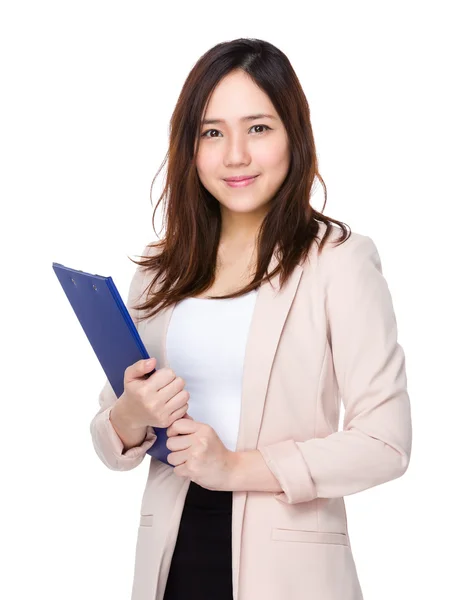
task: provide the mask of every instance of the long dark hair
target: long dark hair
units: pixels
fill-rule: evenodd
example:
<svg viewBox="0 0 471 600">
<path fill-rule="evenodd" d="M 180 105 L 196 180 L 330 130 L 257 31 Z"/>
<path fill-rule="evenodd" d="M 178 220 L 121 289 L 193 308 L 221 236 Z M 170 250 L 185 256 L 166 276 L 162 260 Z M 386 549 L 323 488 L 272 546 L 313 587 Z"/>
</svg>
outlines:
<svg viewBox="0 0 471 600">
<path fill-rule="evenodd" d="M 280 271 L 280 287 L 282 287 L 299 261 L 305 259 L 319 231 L 319 222 L 324 222 L 327 227 L 319 248 L 320 253 L 335 223 L 343 231 L 338 242 L 343 243 L 352 234 L 348 225 L 317 212 L 310 204 L 311 188 L 316 177 L 324 187 L 324 209 L 327 199 L 327 189 L 318 169 L 318 161 L 310 119 L 309 105 L 296 74 L 285 54 L 270 43 L 259 39 L 241 38 L 232 41 L 220 43 L 209 50 L 197 61 L 185 81 L 171 118 L 168 152 L 152 182 L 151 189 L 158 175 L 168 159 L 168 167 L 164 188 L 154 210 L 153 221 L 160 202 L 164 201 L 163 222 L 166 232 L 164 239 L 152 244 L 153 251 L 139 261 L 129 259 L 144 270 L 150 269 L 154 275 L 147 289 L 151 289 L 159 279 L 158 287 L 142 304 L 132 307 L 140 311 L 148 311 L 144 318 L 150 318 L 166 307 L 187 297 L 199 295 L 209 288 L 215 280 L 217 255 L 221 229 L 221 218 L 219 202 L 201 183 L 195 166 L 199 143 L 200 123 L 208 98 L 222 78 L 237 69 L 244 71 L 269 96 L 289 135 L 291 162 L 286 178 L 270 202 L 270 207 L 260 228 L 257 240 L 257 266 L 253 280 L 246 286 L 231 294 L 211 298 L 235 298 L 255 289 Z M 276 248 L 278 263 L 272 273 L 267 273 L 271 258 Z"/>
</svg>

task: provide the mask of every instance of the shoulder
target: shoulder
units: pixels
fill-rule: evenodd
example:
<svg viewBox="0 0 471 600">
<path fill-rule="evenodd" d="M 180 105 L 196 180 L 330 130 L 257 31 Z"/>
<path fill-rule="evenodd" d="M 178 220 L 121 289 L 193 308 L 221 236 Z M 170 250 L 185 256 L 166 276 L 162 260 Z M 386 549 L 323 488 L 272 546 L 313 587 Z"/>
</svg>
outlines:
<svg viewBox="0 0 471 600">
<path fill-rule="evenodd" d="M 349 272 L 353 272 L 365 265 L 369 265 L 381 270 L 381 263 L 377 246 L 371 237 L 363 233 L 357 231 L 349 230 L 347 239 L 340 243 L 342 231 L 339 227 L 335 226 L 331 229 L 328 237 L 325 237 L 327 228 L 325 224 L 321 222 L 317 241 L 313 243 L 310 252 L 310 262 L 316 266 L 327 277 L 334 275 L 339 271 L 344 275 Z M 320 242 L 325 238 L 321 252 L 319 254 L 319 248 Z"/>
<path fill-rule="evenodd" d="M 142 256 L 149 257 L 151 256 L 154 257 L 158 255 L 163 251 L 164 247 L 164 245 L 163 241 L 157 241 L 153 240 L 148 243 L 145 247 Z"/>
<path fill-rule="evenodd" d="M 163 243 L 160 241 L 156 241 L 154 240 L 147 243 L 141 253 L 137 255 L 139 263 L 136 270 L 140 273 L 145 272 L 152 267 L 152 262 L 150 266 L 149 261 L 154 258 L 162 252 L 163 248 Z"/>
</svg>

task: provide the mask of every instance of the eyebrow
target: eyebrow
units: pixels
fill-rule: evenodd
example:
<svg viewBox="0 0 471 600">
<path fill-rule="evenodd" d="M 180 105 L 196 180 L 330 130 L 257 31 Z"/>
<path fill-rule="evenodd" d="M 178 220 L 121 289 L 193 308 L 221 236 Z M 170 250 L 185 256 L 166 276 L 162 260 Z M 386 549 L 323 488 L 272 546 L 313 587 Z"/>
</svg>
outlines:
<svg viewBox="0 0 471 600">
<path fill-rule="evenodd" d="M 263 118 L 267 118 L 276 120 L 276 117 L 272 115 L 263 113 L 259 113 L 259 114 L 250 115 L 246 116 L 240 118 L 240 121 L 250 121 L 259 119 Z M 226 122 L 222 119 L 204 119 L 206 120 L 202 121 L 202 125 L 211 124 L 215 124 L 224 123 Z"/>
</svg>

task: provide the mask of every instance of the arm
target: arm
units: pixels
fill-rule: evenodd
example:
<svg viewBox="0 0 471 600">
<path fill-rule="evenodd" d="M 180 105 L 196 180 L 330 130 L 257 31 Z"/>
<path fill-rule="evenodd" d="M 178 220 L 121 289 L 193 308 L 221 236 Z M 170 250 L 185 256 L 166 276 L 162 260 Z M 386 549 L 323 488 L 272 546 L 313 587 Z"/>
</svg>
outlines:
<svg viewBox="0 0 471 600">
<path fill-rule="evenodd" d="M 113 422 L 111 420 L 110 414 L 117 402 L 117 397 L 107 379 L 105 384 L 99 395 L 99 399 L 100 409 L 91 422 L 90 429 L 93 445 L 98 456 L 107 467 L 113 470 L 123 471 L 132 469 L 138 466 L 144 458 L 147 450 L 152 446 L 156 438 L 156 435 L 152 427 L 147 427 L 145 439 L 139 444 L 133 447 L 126 449 L 123 442 L 117 431 L 123 432 L 120 428 L 120 422 L 118 417 L 118 431 L 114 427 L 112 422 L 116 423 L 113 410 Z M 131 440 L 127 439 L 128 444 Z"/>
<path fill-rule="evenodd" d="M 230 471 L 228 485 L 225 487 L 231 491 L 251 491 L 276 492 L 282 492 L 283 490 L 278 480 L 274 475 L 268 466 L 260 451 L 258 449 L 246 451 L 235 451 L 233 454 L 233 465 Z"/>
<path fill-rule="evenodd" d="M 275 496 L 279 501 L 291 504 L 319 498 L 334 498 L 356 493 L 401 476 L 408 468 L 412 441 L 412 428 L 403 349 L 397 342 L 397 327 L 389 288 L 382 274 L 380 258 L 374 242 L 366 235 L 353 241 L 349 248 L 340 246 L 339 264 L 324 272 L 326 294 L 325 305 L 328 323 L 328 338 L 331 345 L 336 377 L 345 408 L 343 431 L 335 432 L 323 438 L 314 438 L 301 442 L 286 440 L 259 448 L 267 466 L 278 481 L 283 491 Z M 245 459 L 248 465 L 257 463 L 253 456 Z M 265 485 L 270 485 L 266 473 L 262 477 Z"/>
<path fill-rule="evenodd" d="M 154 443 L 156 435 L 152 427 L 147 427 L 144 440 L 144 430 L 133 431 L 132 436 L 129 432 L 129 426 L 124 421 L 120 412 L 118 400 L 107 378 L 105 384 L 100 393 L 98 399 L 100 408 L 90 423 L 90 431 L 94 448 L 98 456 L 109 469 L 122 471 L 133 469 L 141 463 L 147 451 Z M 137 266 L 130 284 L 126 305 L 135 325 L 137 316 L 136 311 L 130 307 L 138 302 L 144 286 L 144 270 Z M 146 246 L 142 254 L 144 256 L 148 255 L 150 247 Z M 136 444 L 132 447 L 128 447 L 130 443 Z M 118 432 L 124 437 L 122 439 Z M 138 437 L 142 440 L 140 444 Z"/>
<path fill-rule="evenodd" d="M 113 427 L 123 443 L 123 452 L 124 452 L 131 448 L 141 445 L 147 434 L 147 427 L 134 428 L 131 423 L 126 417 L 126 415 L 123 411 L 119 399 L 111 409 L 109 415 L 109 419 Z"/>
</svg>

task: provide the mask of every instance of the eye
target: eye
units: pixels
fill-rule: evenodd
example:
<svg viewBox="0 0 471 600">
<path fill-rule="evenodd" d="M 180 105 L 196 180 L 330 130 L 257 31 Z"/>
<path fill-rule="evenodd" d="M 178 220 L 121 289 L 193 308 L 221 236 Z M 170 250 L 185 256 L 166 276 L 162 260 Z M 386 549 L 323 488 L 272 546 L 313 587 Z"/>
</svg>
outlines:
<svg viewBox="0 0 471 600">
<path fill-rule="evenodd" d="M 200 136 L 203 137 L 209 137 L 207 138 L 218 137 L 216 136 L 209 136 L 207 135 L 208 133 L 216 131 L 216 132 L 220 133 L 219 130 L 213 129 L 209 129 Z M 265 130 L 269 130 L 273 129 L 268 126 L 264 125 L 254 125 L 249 129 L 253 129 L 254 127 L 258 127 L 265 128 Z M 264 133 L 264 131 L 260 131 L 262 132 L 256 132 L 257 134 Z"/>
<path fill-rule="evenodd" d="M 266 129 L 264 130 L 268 130 L 271 129 L 271 128 L 265 125 L 255 125 L 251 127 L 261 127 Z M 260 131 L 262 132 L 256 132 L 258 133 L 262 133 L 265 131 Z"/>
</svg>

